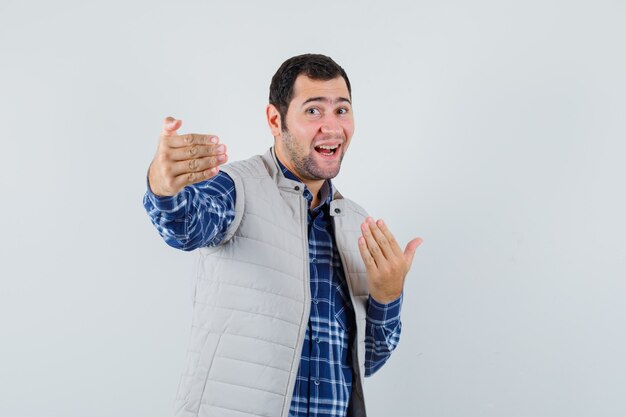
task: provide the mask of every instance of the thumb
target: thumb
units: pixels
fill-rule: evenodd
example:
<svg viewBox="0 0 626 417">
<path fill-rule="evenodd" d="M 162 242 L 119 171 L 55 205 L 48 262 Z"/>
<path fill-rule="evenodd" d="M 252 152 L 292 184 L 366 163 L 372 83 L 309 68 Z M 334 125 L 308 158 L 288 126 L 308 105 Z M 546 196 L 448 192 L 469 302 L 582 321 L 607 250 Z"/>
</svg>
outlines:
<svg viewBox="0 0 626 417">
<path fill-rule="evenodd" d="M 404 252 L 405 258 L 408 262 L 409 266 L 409 268 L 412 263 L 416 250 L 421 244 L 423 241 L 423 239 L 418 237 L 412 240 L 408 243 Z"/>
<path fill-rule="evenodd" d="M 182 120 L 178 120 L 170 116 L 171 117 L 166 117 L 163 122 L 163 126 L 161 134 L 165 136 L 170 136 L 175 135 L 178 133 L 176 131 L 180 128 L 182 124 Z"/>
</svg>

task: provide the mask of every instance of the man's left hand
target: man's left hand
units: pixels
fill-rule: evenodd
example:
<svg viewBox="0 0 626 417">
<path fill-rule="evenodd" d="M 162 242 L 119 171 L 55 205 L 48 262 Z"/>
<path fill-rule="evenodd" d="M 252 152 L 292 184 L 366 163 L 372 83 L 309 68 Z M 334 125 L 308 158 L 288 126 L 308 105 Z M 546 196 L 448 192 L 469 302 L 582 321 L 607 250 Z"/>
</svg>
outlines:
<svg viewBox="0 0 626 417">
<path fill-rule="evenodd" d="M 383 305 L 399 298 L 402 293 L 405 278 L 411 266 L 416 249 L 424 240 L 418 237 L 408 243 L 404 251 L 400 247 L 382 219 L 375 221 L 369 216 L 361 226 L 362 235 L 359 239 L 359 249 L 367 270 L 369 291 L 372 298 Z"/>
</svg>

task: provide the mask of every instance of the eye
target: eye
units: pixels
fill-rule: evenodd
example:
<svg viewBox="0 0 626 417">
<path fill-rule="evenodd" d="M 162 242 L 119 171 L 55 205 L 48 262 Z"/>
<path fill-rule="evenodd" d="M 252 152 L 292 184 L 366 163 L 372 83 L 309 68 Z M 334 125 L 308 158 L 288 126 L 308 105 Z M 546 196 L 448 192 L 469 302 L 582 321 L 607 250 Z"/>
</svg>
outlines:
<svg viewBox="0 0 626 417">
<path fill-rule="evenodd" d="M 343 115 L 348 113 L 349 111 L 349 109 L 345 107 L 342 107 L 337 110 L 337 112 L 338 114 Z"/>
<path fill-rule="evenodd" d="M 315 107 L 312 107 L 305 110 L 306 114 L 311 115 L 319 115 L 320 113 L 319 109 Z"/>
</svg>

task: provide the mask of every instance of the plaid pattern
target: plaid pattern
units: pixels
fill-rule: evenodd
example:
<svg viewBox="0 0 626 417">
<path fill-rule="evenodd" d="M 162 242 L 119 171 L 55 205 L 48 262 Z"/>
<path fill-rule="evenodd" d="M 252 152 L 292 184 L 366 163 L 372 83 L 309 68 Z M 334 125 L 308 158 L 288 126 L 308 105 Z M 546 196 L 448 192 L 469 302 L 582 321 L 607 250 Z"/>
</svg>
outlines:
<svg viewBox="0 0 626 417">
<path fill-rule="evenodd" d="M 206 246 L 215 246 L 221 242 L 228 228 L 235 216 L 235 188 L 234 183 L 228 175 L 219 170 L 219 174 L 209 180 L 186 187 L 175 196 L 167 197 L 160 197 L 152 193 L 148 184 L 143 203 L 152 223 L 166 243 L 174 248 L 189 251 Z"/>
<path fill-rule="evenodd" d="M 328 180 L 321 189 L 322 203 L 308 212 L 308 232 L 311 297 L 311 309 L 290 410 L 290 416 L 342 417 L 347 415 L 353 379 L 350 346 L 354 341 L 355 319 L 347 284 L 335 242 L 329 210 L 332 197 L 332 184 Z M 226 173 L 221 172 L 210 180 L 187 187 L 178 195 L 171 197 L 157 197 L 148 190 L 144 198 L 144 206 L 159 233 L 170 246 L 184 250 L 192 250 L 199 247 L 218 245 L 234 218 L 235 190 L 233 181 Z M 398 344 L 401 330 L 400 314 L 402 297 L 388 304 L 381 304 L 369 297 L 366 324 L 366 341 L 365 376 L 370 376 L 382 366 Z M 296 177 L 279 162 L 285 177 L 299 181 Z M 310 207 L 313 196 L 305 186 L 304 195 Z"/>
</svg>

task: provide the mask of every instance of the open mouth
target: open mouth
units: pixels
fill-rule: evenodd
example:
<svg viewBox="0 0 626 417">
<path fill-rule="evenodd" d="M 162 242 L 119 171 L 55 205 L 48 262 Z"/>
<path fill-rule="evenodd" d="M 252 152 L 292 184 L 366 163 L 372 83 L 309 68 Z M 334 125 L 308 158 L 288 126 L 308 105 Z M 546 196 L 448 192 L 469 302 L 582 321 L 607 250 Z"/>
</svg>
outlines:
<svg viewBox="0 0 626 417">
<path fill-rule="evenodd" d="M 316 146 L 315 149 L 317 152 L 323 156 L 327 157 L 331 157 L 337 153 L 341 145 L 339 144 L 337 145 L 326 145 Z"/>
</svg>

